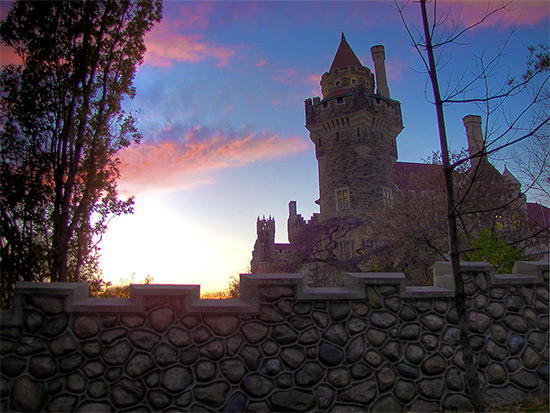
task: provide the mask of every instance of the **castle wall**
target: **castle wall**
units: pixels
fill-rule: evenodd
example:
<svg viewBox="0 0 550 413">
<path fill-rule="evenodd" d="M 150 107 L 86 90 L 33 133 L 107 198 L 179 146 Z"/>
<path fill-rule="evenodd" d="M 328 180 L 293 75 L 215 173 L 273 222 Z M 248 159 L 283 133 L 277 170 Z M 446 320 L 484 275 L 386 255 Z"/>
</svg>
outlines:
<svg viewBox="0 0 550 413">
<path fill-rule="evenodd" d="M 402 274 L 347 274 L 343 288 L 306 288 L 302 274 L 241 275 L 241 299 L 199 300 L 199 286 L 132 285 L 130 299 L 89 299 L 86 284 L 65 283 L 17 283 L 15 310 L 1 312 L 1 411 L 180 411 L 431 411 L 469 407 L 463 375 L 464 365 L 460 347 L 449 264 L 437 263 L 433 287 L 404 287 Z M 548 393 L 548 263 L 516 263 L 516 275 L 495 275 L 487 263 L 463 263 L 472 343 L 486 402 L 502 402 Z"/>
</svg>

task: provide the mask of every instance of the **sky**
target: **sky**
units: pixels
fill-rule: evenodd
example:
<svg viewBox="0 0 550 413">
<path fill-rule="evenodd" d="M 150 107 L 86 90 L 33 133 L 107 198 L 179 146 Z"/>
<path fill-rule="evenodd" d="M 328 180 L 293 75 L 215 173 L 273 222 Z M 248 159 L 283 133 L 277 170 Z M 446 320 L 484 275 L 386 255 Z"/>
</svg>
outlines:
<svg viewBox="0 0 550 413">
<path fill-rule="evenodd" d="M 426 99 L 430 92 L 425 71 L 392 1 L 246 1 L 164 1 L 164 19 L 146 35 L 147 51 L 135 77 L 136 97 L 123 105 L 126 110 L 139 110 L 139 128 L 144 137 L 141 144 L 120 152 L 122 178 L 118 181 L 121 197 L 135 196 L 135 214 L 114 218 L 100 244 L 102 257 L 100 263 L 104 279 L 116 283 L 133 275 L 135 283 L 150 275 L 155 283 L 182 284 L 201 284 L 201 291 L 225 290 L 230 276 L 248 271 L 255 239 L 257 217 L 274 216 L 276 224 L 276 242 L 287 242 L 286 225 L 289 200 L 297 201 L 298 211 L 306 220 L 319 209 L 314 202 L 318 197 L 317 163 L 305 124 L 304 99 L 320 95 L 319 79 L 330 67 L 343 32 L 362 64 L 374 71 L 370 51 L 371 45 L 385 45 L 388 82 L 391 98 L 401 101 L 404 129 L 397 139 L 399 161 L 421 162 L 437 150 L 439 145 L 434 107 Z M 478 57 L 491 56 L 505 43 L 514 25 L 515 29 L 495 74 L 496 80 L 509 72 L 523 74 L 528 54 L 527 46 L 549 42 L 549 6 L 546 1 L 520 0 L 466 34 L 461 43 L 444 50 L 442 74 L 443 81 L 474 73 Z M 452 14 L 439 28 L 448 29 L 453 18 L 463 25 L 474 23 L 489 7 L 496 7 L 501 1 L 448 1 L 440 4 L 440 9 L 450 8 Z M 461 118 L 470 114 L 481 114 L 475 106 L 446 107 L 450 146 L 455 151 L 467 145 Z M 420 5 L 411 2 L 405 9 L 405 16 L 411 27 L 420 28 Z"/>
</svg>

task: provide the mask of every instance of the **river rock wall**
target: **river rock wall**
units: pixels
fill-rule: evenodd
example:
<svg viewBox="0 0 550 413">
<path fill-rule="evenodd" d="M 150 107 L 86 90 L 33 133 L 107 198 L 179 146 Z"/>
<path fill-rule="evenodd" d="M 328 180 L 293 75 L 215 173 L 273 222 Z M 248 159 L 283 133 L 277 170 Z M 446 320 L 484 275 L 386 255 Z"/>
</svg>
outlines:
<svg viewBox="0 0 550 413">
<path fill-rule="evenodd" d="M 105 412 L 112 411 L 285 411 L 322 411 L 345 412 L 382 411 L 436 411 L 471 407 L 463 376 L 464 368 L 453 301 L 453 285 L 449 264 L 436 263 L 433 287 L 405 287 L 403 274 L 347 274 L 342 288 L 307 288 L 303 274 L 241 275 L 241 299 L 219 300 L 199 300 L 199 286 L 132 285 L 130 299 L 89 299 L 86 284 L 56 283 L 48 284 L 18 283 L 15 309 L 1 313 L 1 355 L 0 410 L 5 411 Z M 517 263 L 513 275 L 495 275 L 490 265 L 483 263 L 462 263 L 468 299 L 471 338 L 486 403 L 517 400 L 534 395 L 548 394 L 548 263 Z"/>
</svg>

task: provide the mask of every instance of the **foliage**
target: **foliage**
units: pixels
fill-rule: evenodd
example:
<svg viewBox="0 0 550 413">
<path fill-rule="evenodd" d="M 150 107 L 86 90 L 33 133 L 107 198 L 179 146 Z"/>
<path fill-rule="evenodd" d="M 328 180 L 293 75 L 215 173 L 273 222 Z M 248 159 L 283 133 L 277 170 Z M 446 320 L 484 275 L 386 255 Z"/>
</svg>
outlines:
<svg viewBox="0 0 550 413">
<path fill-rule="evenodd" d="M 109 281 L 105 283 L 102 279 L 100 285 L 92 283 L 90 286 L 90 296 L 100 298 L 130 298 L 130 288 L 131 284 L 152 284 L 154 279 L 149 275 L 146 276 L 142 282 L 134 282 L 135 277 L 135 273 L 132 273 L 129 278 L 123 279 L 121 278 L 117 284 L 114 284 Z"/>
<path fill-rule="evenodd" d="M 113 216 L 132 212 L 133 199 L 119 200 L 117 189 L 119 174 L 117 152 L 140 139 L 135 115 L 125 113 L 121 108 L 121 99 L 134 97 L 132 82 L 136 68 L 141 63 L 145 50 L 144 35 L 161 16 L 161 0 L 113 1 L 97 1 L 85 0 L 60 2 L 16 2 L 2 23 L 1 40 L 20 56 L 22 64 L 4 66 L 0 76 L 2 125 L 0 215 L 2 267 L 1 272 L 3 305 L 11 300 L 14 284 L 17 280 L 36 281 L 80 281 L 92 278 L 97 274 L 97 244 Z"/>
<path fill-rule="evenodd" d="M 201 299 L 219 299 L 240 298 L 240 283 L 239 278 L 235 275 L 231 275 L 228 284 L 227 288 L 224 290 L 208 291 L 201 293 Z"/>
<path fill-rule="evenodd" d="M 467 259 L 473 262 L 486 261 L 495 266 L 497 273 L 511 273 L 515 262 L 520 261 L 525 259 L 524 254 L 524 249 L 520 247 L 508 244 L 497 234 L 486 229 L 483 229 L 478 236 L 471 244 L 471 252 L 467 253 Z"/>
<path fill-rule="evenodd" d="M 520 412 L 524 413 L 539 412 L 546 412 L 550 411 L 549 401 L 548 397 L 538 399 L 534 399 L 526 398 L 520 401 L 515 402 L 506 404 L 497 404 L 489 406 L 488 410 L 492 412 Z"/>
</svg>

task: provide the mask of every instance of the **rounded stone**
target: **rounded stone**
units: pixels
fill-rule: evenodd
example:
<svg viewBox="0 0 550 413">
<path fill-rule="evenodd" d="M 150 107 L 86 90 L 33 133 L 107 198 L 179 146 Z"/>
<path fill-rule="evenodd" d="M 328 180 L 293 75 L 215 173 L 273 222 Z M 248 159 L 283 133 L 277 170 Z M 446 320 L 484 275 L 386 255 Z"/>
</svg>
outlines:
<svg viewBox="0 0 550 413">
<path fill-rule="evenodd" d="M 250 346 L 243 346 L 239 354 L 249 370 L 255 370 L 259 368 L 262 358 L 262 356 L 258 348 Z"/>
<path fill-rule="evenodd" d="M 379 330 L 373 329 L 369 329 L 366 334 L 367 339 L 369 343 L 370 344 L 375 347 L 379 347 L 384 343 L 387 338 L 387 334 L 386 333 Z"/>
<path fill-rule="evenodd" d="M 73 331 L 75 335 L 81 338 L 90 338 L 98 334 L 99 330 L 99 322 L 97 316 L 76 316 L 73 323 Z"/>
<path fill-rule="evenodd" d="M 57 364 L 56 360 L 52 357 L 47 355 L 39 355 L 31 358 L 29 362 L 29 368 L 31 373 L 35 378 L 39 379 L 43 379 L 48 378 L 56 372 Z"/>
<path fill-rule="evenodd" d="M 490 357 L 494 360 L 498 361 L 502 361 L 508 356 L 508 352 L 505 347 L 503 347 L 495 343 L 493 340 L 489 339 L 487 343 L 486 350 Z"/>
<path fill-rule="evenodd" d="M 472 406 L 471 402 L 469 398 L 463 395 L 457 394 L 448 395 L 444 400 L 443 405 L 445 411 L 472 411 Z"/>
<path fill-rule="evenodd" d="M 149 402 L 155 409 L 160 410 L 164 409 L 169 406 L 172 400 L 172 396 L 162 390 L 157 389 L 152 391 L 148 392 L 147 399 Z"/>
<path fill-rule="evenodd" d="M 167 334 L 167 338 L 169 342 L 178 348 L 186 347 L 191 344 L 191 340 L 190 336 L 187 332 L 182 329 L 178 327 L 173 327 L 168 330 Z"/>
<path fill-rule="evenodd" d="M 141 327 L 145 322 L 145 317 L 136 315 L 125 315 L 121 316 L 121 323 L 125 326 L 129 328 L 134 328 Z"/>
<path fill-rule="evenodd" d="M 280 344 L 289 344 L 295 342 L 298 335 L 293 329 L 284 324 L 273 326 L 271 334 L 272 338 Z"/>
<path fill-rule="evenodd" d="M 344 352 L 339 348 L 331 344 L 326 342 L 322 342 L 319 347 L 319 360 L 325 365 L 331 367 L 336 366 L 342 362 L 344 358 Z"/>
<path fill-rule="evenodd" d="M 442 397 L 444 390 L 444 384 L 443 380 L 439 379 L 423 379 L 417 382 L 417 387 L 420 394 L 428 398 L 435 399 L 439 399 Z"/>
<path fill-rule="evenodd" d="M 350 312 L 350 307 L 348 302 L 331 302 L 329 305 L 329 312 L 333 320 L 336 321 L 344 320 L 348 315 Z"/>
<path fill-rule="evenodd" d="M 450 367 L 445 374 L 445 381 L 449 389 L 455 391 L 462 391 L 463 385 L 463 377 L 461 372 L 455 367 Z"/>
<path fill-rule="evenodd" d="M 26 296 L 32 305 L 39 309 L 43 312 L 49 315 L 56 315 L 62 313 L 64 310 L 64 301 L 62 298 L 47 296 L 37 296 Z"/>
<path fill-rule="evenodd" d="M 297 371 L 295 375 L 295 381 L 299 386 L 308 387 L 312 386 L 316 384 L 324 377 L 325 369 L 318 364 L 314 362 L 306 362 L 304 366 Z"/>
<path fill-rule="evenodd" d="M 366 326 L 365 322 L 359 318 L 355 317 L 351 317 L 348 321 L 347 325 L 349 333 L 354 334 L 359 333 L 365 330 Z"/>
<path fill-rule="evenodd" d="M 444 371 L 446 367 L 446 363 L 444 358 L 437 354 L 435 354 L 425 360 L 422 366 L 423 371 L 428 375 L 435 375 L 440 373 Z"/>
<path fill-rule="evenodd" d="M 47 411 L 52 412 L 71 412 L 75 411 L 76 404 L 78 400 L 77 397 L 69 394 L 62 394 L 51 399 L 47 406 Z"/>
<path fill-rule="evenodd" d="M 323 328 L 327 327 L 329 321 L 328 319 L 328 315 L 325 313 L 317 311 L 313 311 L 312 313 L 312 317 L 314 321 L 319 327 Z"/>
<path fill-rule="evenodd" d="M 493 319 L 497 319 L 501 318 L 504 314 L 505 310 L 504 305 L 501 303 L 495 302 L 491 302 L 486 306 L 485 310 Z"/>
<path fill-rule="evenodd" d="M 72 374 L 67 377 L 66 381 L 66 385 L 69 390 L 76 393 L 79 393 L 84 391 L 86 387 L 87 381 L 83 376 L 83 375 L 77 372 Z"/>
<path fill-rule="evenodd" d="M 400 363 L 396 365 L 396 368 L 399 374 L 404 377 L 407 378 L 415 379 L 419 378 L 420 374 L 420 370 L 418 367 L 412 366 L 404 363 Z"/>
<path fill-rule="evenodd" d="M 24 376 L 14 381 L 11 394 L 11 401 L 12 405 L 16 410 L 26 412 L 33 412 L 42 410 L 46 395 L 46 392 L 43 384 L 35 382 L 28 377 Z"/>
<path fill-rule="evenodd" d="M 525 339 L 521 336 L 515 335 L 511 335 L 511 336 L 508 342 L 508 346 L 511 355 L 515 355 L 519 353 L 523 348 L 525 344 Z"/>
<path fill-rule="evenodd" d="M 499 344 L 505 344 L 508 336 L 508 332 L 502 325 L 498 324 L 493 324 L 490 329 L 491 337 L 493 340 Z"/>
<path fill-rule="evenodd" d="M 167 330 L 173 323 L 175 319 L 174 311 L 170 308 L 162 308 L 151 311 L 149 315 L 149 322 L 151 326 L 155 331 L 159 332 L 163 332 Z"/>
<path fill-rule="evenodd" d="M 541 332 L 537 331 L 534 331 L 530 333 L 528 337 L 528 341 L 533 347 L 539 351 L 541 351 L 545 349 L 547 339 L 547 335 Z"/>
<path fill-rule="evenodd" d="M 376 367 L 382 364 L 383 360 L 382 356 L 378 353 L 375 351 L 367 351 L 366 355 L 365 356 L 365 361 L 370 365 L 374 367 Z"/>
<path fill-rule="evenodd" d="M 526 333 L 529 329 L 525 321 L 521 315 L 511 314 L 507 314 L 503 319 L 504 324 L 511 330 L 518 333 Z"/>
<path fill-rule="evenodd" d="M 416 319 L 417 315 L 416 311 L 410 306 L 406 304 L 403 304 L 403 305 L 400 312 L 400 317 L 405 321 L 413 321 Z"/>
<path fill-rule="evenodd" d="M 438 315 L 432 314 L 428 314 L 420 317 L 420 322 L 429 330 L 433 332 L 436 332 L 442 329 L 442 327 L 446 324 L 444 318 Z"/>
<path fill-rule="evenodd" d="M 537 388 L 540 384 L 540 380 L 537 375 L 524 369 L 515 374 L 511 375 L 510 380 L 512 382 L 521 388 L 528 390 L 532 390 Z"/>
<path fill-rule="evenodd" d="M 399 380 L 395 387 L 394 393 L 398 400 L 403 401 L 401 402 L 407 403 L 411 401 L 415 397 L 416 393 L 416 387 L 414 382 L 402 380 Z"/>
<path fill-rule="evenodd" d="M 387 395 L 380 398 L 373 404 L 372 409 L 373 412 L 396 412 L 401 411 L 403 407 L 399 401 L 395 399 L 392 395 Z"/>
<path fill-rule="evenodd" d="M 71 353 L 77 349 L 77 344 L 73 337 L 68 332 L 60 338 L 54 340 L 50 345 L 52 353 L 56 356 L 60 356 Z"/>
<path fill-rule="evenodd" d="M 271 340 L 266 340 L 266 341 L 262 343 L 261 348 L 266 356 L 272 356 L 277 354 L 279 350 L 279 345 L 273 341 Z"/>
<path fill-rule="evenodd" d="M 522 298 L 518 295 L 510 295 L 506 297 L 505 302 L 506 309 L 509 311 L 517 312 L 521 311 L 523 306 L 523 302 Z"/>
<path fill-rule="evenodd" d="M 260 341 L 267 336 L 268 332 L 268 327 L 262 324 L 255 322 L 249 322 L 251 323 L 244 324 L 241 328 L 241 330 L 246 339 L 250 343 L 256 343 Z"/>
<path fill-rule="evenodd" d="M 217 382 L 212 384 L 204 385 L 198 385 L 192 390 L 196 400 L 210 407 L 214 408 L 221 407 L 225 403 L 227 394 L 230 388 L 228 384 L 224 382 Z"/>
<path fill-rule="evenodd" d="M 539 364 L 541 360 L 541 359 L 538 353 L 529 345 L 528 345 L 523 352 L 521 358 L 523 362 L 524 366 L 530 369 L 536 369 L 536 368 Z"/>
<path fill-rule="evenodd" d="M 97 380 L 89 383 L 88 388 L 88 394 L 93 398 L 101 398 L 107 395 L 108 389 L 106 384 L 101 380 Z"/>
<path fill-rule="evenodd" d="M 420 345 L 416 344 L 408 344 L 406 348 L 404 353 L 405 359 L 409 362 L 413 364 L 418 364 L 423 360 L 425 353 L 424 349 Z"/>
<path fill-rule="evenodd" d="M 343 345 L 347 343 L 348 337 L 346 330 L 343 324 L 333 324 L 327 329 L 323 335 L 323 339 L 324 338 L 334 343 L 339 345 Z"/>
<path fill-rule="evenodd" d="M 378 382 L 378 386 L 381 391 L 387 390 L 394 384 L 396 377 L 395 372 L 389 366 L 385 366 L 376 372 L 376 377 Z"/>
<path fill-rule="evenodd" d="M 245 377 L 242 382 L 242 386 L 245 391 L 248 395 L 252 397 L 259 398 L 263 397 L 270 393 L 274 389 L 274 384 L 272 380 L 265 377 L 257 373 L 253 373 Z"/>
<path fill-rule="evenodd" d="M 125 363 L 129 356 L 131 351 L 131 348 L 128 342 L 122 341 L 114 345 L 105 349 L 103 354 L 103 358 L 106 363 L 110 365 L 121 365 Z"/>
<path fill-rule="evenodd" d="M 422 344 L 424 345 L 427 350 L 433 350 L 437 347 L 438 343 L 438 339 L 435 335 L 429 334 L 424 334 L 421 339 Z"/>
<path fill-rule="evenodd" d="M 204 318 L 205 323 L 210 327 L 215 334 L 223 336 L 226 336 L 231 334 L 237 330 L 240 324 L 239 318 L 235 316 L 208 316 Z"/>
<path fill-rule="evenodd" d="M 318 335 L 317 329 L 312 327 L 301 333 L 299 338 L 298 341 L 300 344 L 312 344 L 318 342 L 319 338 L 319 333 Z"/>
<path fill-rule="evenodd" d="M 335 397 L 335 394 L 332 388 L 326 385 L 322 384 L 316 387 L 314 391 L 318 402 L 319 408 L 325 409 L 331 405 Z"/>
<path fill-rule="evenodd" d="M 198 360 L 199 356 L 199 354 L 198 350 L 196 346 L 190 346 L 180 352 L 180 362 L 185 365 L 190 365 L 194 363 Z"/>
<path fill-rule="evenodd" d="M 262 372 L 266 374 L 271 376 L 275 376 L 276 375 L 282 371 L 282 366 L 281 361 L 277 358 L 271 358 L 273 359 L 268 359 L 264 361 L 262 369 Z"/>
<path fill-rule="evenodd" d="M 151 370 L 154 366 L 154 362 L 151 357 L 147 354 L 136 354 L 128 361 L 125 368 L 127 374 L 131 377 L 137 377 L 141 376 Z"/>
<path fill-rule="evenodd" d="M 224 343 L 222 339 L 215 339 L 200 347 L 199 352 L 202 356 L 206 357 L 211 360 L 218 360 L 223 357 L 224 353 Z"/>
<path fill-rule="evenodd" d="M 301 390 L 296 389 L 292 390 L 283 390 L 274 392 L 269 398 L 269 400 L 275 411 L 294 412 L 302 412 L 307 411 L 314 407 L 316 402 L 316 397 L 309 392 Z"/>
<path fill-rule="evenodd" d="M 101 361 L 94 360 L 85 364 L 82 369 L 87 378 L 91 379 L 102 375 L 105 371 L 105 367 Z"/>
<path fill-rule="evenodd" d="M 111 398 L 117 408 L 129 407 L 138 403 L 142 400 L 145 395 L 145 389 L 143 385 L 138 381 L 134 381 L 127 378 L 123 378 L 111 387 Z"/>
<path fill-rule="evenodd" d="M 340 393 L 339 399 L 345 402 L 349 402 L 362 404 L 366 404 L 371 403 L 374 399 L 376 395 L 377 391 L 377 383 L 373 380 L 369 380 L 358 384 L 355 384 Z"/>
<path fill-rule="evenodd" d="M 305 315 L 310 313 L 312 309 L 312 304 L 308 302 L 299 302 L 301 303 L 296 303 L 293 308 L 295 313 L 301 315 Z"/>
<path fill-rule="evenodd" d="M 162 379 L 162 386 L 170 392 L 178 392 L 183 390 L 189 386 L 193 382 L 193 377 L 191 371 L 187 368 L 176 366 L 167 369 L 164 373 Z"/>
<path fill-rule="evenodd" d="M 351 375 L 356 379 L 363 379 L 367 377 L 371 374 L 373 370 L 370 367 L 363 363 L 355 363 L 350 369 Z"/>
<path fill-rule="evenodd" d="M 110 344 L 121 338 L 126 336 L 127 332 L 127 328 L 115 328 L 113 329 L 105 330 L 100 333 L 99 338 L 100 341 L 105 344 Z"/>
<path fill-rule="evenodd" d="M 327 377 L 330 384 L 337 388 L 342 388 L 347 386 L 350 382 L 350 376 L 349 371 L 345 368 L 337 368 L 329 371 Z"/>
<path fill-rule="evenodd" d="M 103 348 L 99 342 L 95 340 L 84 343 L 82 346 L 82 353 L 86 356 L 90 358 L 96 357 L 96 356 L 100 355 L 103 349 Z"/>
<path fill-rule="evenodd" d="M 207 381 L 213 379 L 216 375 L 216 368 L 215 364 L 209 361 L 201 361 L 196 364 L 195 368 L 195 372 L 198 380 L 203 381 Z"/>
<path fill-rule="evenodd" d="M 418 339 L 420 335 L 421 329 L 420 325 L 415 323 L 410 323 L 408 324 L 404 324 L 401 328 L 399 332 L 399 335 L 400 339 L 405 340 L 413 340 Z"/>
<path fill-rule="evenodd" d="M 388 329 L 393 326 L 397 323 L 397 319 L 395 315 L 387 311 L 376 311 L 371 313 L 370 317 L 370 321 L 373 326 L 384 329 Z"/>
<path fill-rule="evenodd" d="M 38 332 L 43 326 L 46 319 L 43 314 L 37 311 L 32 310 L 28 310 L 26 314 L 25 323 L 26 327 L 29 332 L 34 333 Z"/>
<path fill-rule="evenodd" d="M 502 384 L 506 382 L 507 378 L 506 370 L 501 364 L 497 363 L 490 363 L 487 367 L 487 375 L 489 383 L 494 384 Z"/>
<path fill-rule="evenodd" d="M 269 323 L 277 323 L 284 322 L 285 318 L 277 309 L 270 305 L 261 305 L 260 308 L 259 319 L 264 322 Z"/>
<path fill-rule="evenodd" d="M 152 350 L 155 345 L 160 341 L 160 337 L 152 332 L 145 330 L 137 330 L 129 332 L 129 339 L 132 344 L 139 349 L 148 350 Z"/>
<path fill-rule="evenodd" d="M 153 352 L 153 357 L 156 362 L 159 366 L 166 366 L 174 364 L 178 361 L 178 351 L 167 343 L 162 343 L 157 346 Z"/>
<path fill-rule="evenodd" d="M 402 357 L 401 346 L 399 342 L 395 341 L 388 341 L 385 346 L 380 349 L 380 351 L 389 361 L 393 361 L 393 362 L 397 361 Z"/>
<path fill-rule="evenodd" d="M 222 362 L 220 366 L 220 370 L 224 377 L 232 383 L 236 383 L 240 382 L 246 373 L 246 369 L 244 365 L 240 360 L 236 359 L 229 359 Z"/>
<path fill-rule="evenodd" d="M 65 372 L 73 370 L 79 367 L 83 363 L 84 359 L 81 354 L 72 354 L 61 359 L 59 363 L 60 370 Z"/>
<path fill-rule="evenodd" d="M 481 334 L 485 334 L 487 331 L 490 324 L 491 320 L 486 314 L 476 311 L 471 311 L 469 315 L 469 327 L 470 331 Z"/>
<path fill-rule="evenodd" d="M 362 335 L 360 335 L 351 340 L 346 349 L 346 362 L 353 363 L 360 360 L 363 356 L 365 349 L 365 342 Z"/>
<path fill-rule="evenodd" d="M 235 394 L 231 397 L 226 405 L 223 410 L 224 412 L 233 413 L 237 413 L 244 412 L 247 399 L 244 394 L 240 393 L 236 393 L 238 394 Z"/>
<path fill-rule="evenodd" d="M 276 377 L 276 381 L 278 388 L 287 389 L 294 387 L 294 385 L 293 376 L 289 373 L 282 373 Z"/>
<path fill-rule="evenodd" d="M 297 330 L 299 331 L 303 330 L 307 327 L 311 326 L 313 323 L 312 319 L 310 317 L 296 316 L 292 316 L 288 319 L 288 323 Z"/>
</svg>

